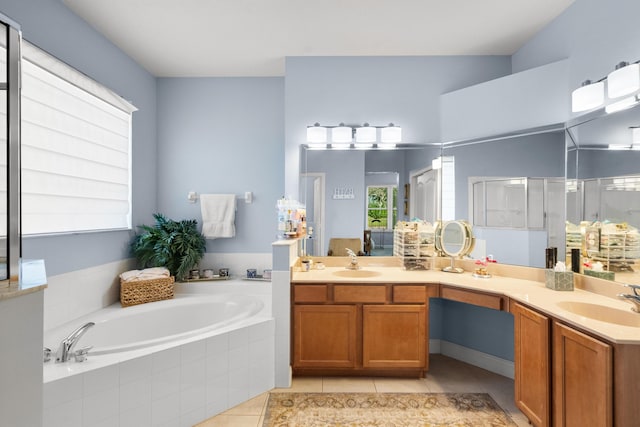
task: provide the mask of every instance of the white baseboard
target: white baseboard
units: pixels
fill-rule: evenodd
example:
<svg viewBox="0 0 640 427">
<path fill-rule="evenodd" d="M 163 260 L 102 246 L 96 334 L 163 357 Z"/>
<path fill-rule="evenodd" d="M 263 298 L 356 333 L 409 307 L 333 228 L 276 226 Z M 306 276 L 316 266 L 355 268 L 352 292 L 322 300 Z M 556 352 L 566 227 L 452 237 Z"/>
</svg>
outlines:
<svg viewBox="0 0 640 427">
<path fill-rule="evenodd" d="M 438 340 L 434 339 L 429 341 L 430 353 L 439 353 L 447 356 L 473 365 L 512 379 L 514 378 L 514 362 L 472 349 L 450 342 L 443 340 Z"/>
</svg>

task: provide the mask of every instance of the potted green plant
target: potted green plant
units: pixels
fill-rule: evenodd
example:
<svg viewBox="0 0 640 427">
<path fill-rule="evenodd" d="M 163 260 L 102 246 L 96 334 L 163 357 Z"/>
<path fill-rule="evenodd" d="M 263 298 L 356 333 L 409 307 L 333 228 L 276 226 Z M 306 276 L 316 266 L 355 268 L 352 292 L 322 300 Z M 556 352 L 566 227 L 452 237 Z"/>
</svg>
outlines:
<svg viewBox="0 0 640 427">
<path fill-rule="evenodd" d="M 206 248 L 206 242 L 204 236 L 197 230 L 197 220 L 187 220 L 175 221 L 167 218 L 161 214 L 157 213 L 153 215 L 156 221 L 155 226 L 142 225 L 138 227 L 143 231 L 135 236 L 131 244 L 131 251 L 143 268 L 162 266 L 168 268 L 171 274 L 178 280 L 182 280 L 188 276 L 189 270 L 196 266 L 203 256 Z"/>
</svg>

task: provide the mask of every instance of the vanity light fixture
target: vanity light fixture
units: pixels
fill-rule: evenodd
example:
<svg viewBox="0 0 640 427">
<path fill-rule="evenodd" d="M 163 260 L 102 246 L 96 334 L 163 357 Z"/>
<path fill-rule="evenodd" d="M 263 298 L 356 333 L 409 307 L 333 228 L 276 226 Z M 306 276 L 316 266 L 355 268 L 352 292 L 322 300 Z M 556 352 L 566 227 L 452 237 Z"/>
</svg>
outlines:
<svg viewBox="0 0 640 427">
<path fill-rule="evenodd" d="M 373 148 L 384 149 L 394 149 L 397 143 L 401 142 L 402 138 L 402 128 L 391 123 L 387 126 L 372 126 L 365 122 L 362 126 L 351 126 L 341 123 L 337 126 L 321 126 L 318 122 L 311 126 L 307 126 L 307 146 L 311 149 L 348 149 L 352 148 L 361 149 L 369 149 Z M 331 133 L 330 141 L 326 136 L 329 129 Z M 380 128 L 380 142 L 377 137 L 378 128 Z"/>
<path fill-rule="evenodd" d="M 626 62 L 621 62 L 614 68 L 616 69 L 607 76 L 607 92 L 609 98 L 616 98 L 634 93 L 640 89 L 640 64 L 636 63 L 630 64 Z"/>
<path fill-rule="evenodd" d="M 402 128 L 394 125 L 395 124 L 391 123 L 386 127 L 381 128 L 381 142 L 384 144 L 393 143 L 397 143 L 401 142 L 402 138 Z"/>
<path fill-rule="evenodd" d="M 616 65 L 615 70 L 599 80 L 595 83 L 590 80 L 584 81 L 579 88 L 575 89 L 572 93 L 572 113 L 580 112 L 590 110 L 604 106 L 606 113 L 613 113 L 631 107 L 637 103 L 640 90 L 640 60 L 630 64 L 626 62 L 621 62 Z M 604 95 L 606 81 L 607 96 L 606 101 Z"/>
<path fill-rule="evenodd" d="M 572 112 L 578 112 L 590 110 L 603 104 L 604 100 L 604 82 L 600 81 L 594 83 L 589 80 L 585 80 L 582 84 L 580 88 L 574 90 L 572 94 Z"/>
<path fill-rule="evenodd" d="M 373 147 L 373 143 L 377 141 L 377 129 L 369 125 L 369 123 L 363 123 L 365 124 L 361 127 L 356 128 L 355 141 L 355 147 L 362 149 L 369 148 Z"/>
<path fill-rule="evenodd" d="M 350 127 L 344 125 L 344 123 L 340 123 L 339 126 L 335 127 L 331 129 L 331 140 L 332 146 L 334 143 L 339 144 L 351 143 L 353 139 L 353 129 Z"/>
<path fill-rule="evenodd" d="M 322 126 L 318 123 L 316 123 L 312 126 L 307 127 L 307 142 L 310 148 L 321 149 L 327 147 L 327 128 Z"/>
<path fill-rule="evenodd" d="M 622 99 L 618 101 L 612 103 L 605 106 L 605 113 L 609 114 L 624 110 L 633 106 L 638 103 L 638 95 L 633 95 L 635 96 L 630 96 Z"/>
</svg>

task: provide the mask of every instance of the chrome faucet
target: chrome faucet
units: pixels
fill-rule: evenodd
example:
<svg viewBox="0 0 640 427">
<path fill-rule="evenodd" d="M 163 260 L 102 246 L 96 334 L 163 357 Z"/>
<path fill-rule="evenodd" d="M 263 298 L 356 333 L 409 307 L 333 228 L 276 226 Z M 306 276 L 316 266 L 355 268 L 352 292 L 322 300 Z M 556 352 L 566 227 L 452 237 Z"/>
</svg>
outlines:
<svg viewBox="0 0 640 427">
<path fill-rule="evenodd" d="M 57 351 L 55 362 L 60 363 L 67 362 L 72 355 L 75 358 L 76 362 L 80 362 L 85 361 L 89 350 L 93 347 L 87 347 L 74 351 L 76 345 L 82 336 L 86 333 L 88 329 L 94 326 L 95 322 L 88 322 L 75 330 L 68 336 L 62 340 Z"/>
<path fill-rule="evenodd" d="M 347 253 L 350 257 L 350 264 L 345 268 L 352 270 L 357 270 L 361 268 L 358 264 L 358 259 L 356 253 L 352 250 L 348 248 L 345 248 Z"/>
<path fill-rule="evenodd" d="M 624 284 L 624 286 L 632 289 L 634 293 L 628 294 L 617 294 L 618 298 L 625 299 L 635 305 L 630 309 L 636 313 L 640 313 L 640 285 Z"/>
</svg>

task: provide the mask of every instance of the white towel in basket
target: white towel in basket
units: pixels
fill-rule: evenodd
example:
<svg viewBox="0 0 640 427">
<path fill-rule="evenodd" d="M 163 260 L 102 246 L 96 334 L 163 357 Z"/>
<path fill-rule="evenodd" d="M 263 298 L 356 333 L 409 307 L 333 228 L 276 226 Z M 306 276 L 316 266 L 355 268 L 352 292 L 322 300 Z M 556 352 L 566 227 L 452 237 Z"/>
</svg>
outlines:
<svg viewBox="0 0 640 427">
<path fill-rule="evenodd" d="M 166 277 L 170 277 L 170 273 L 168 269 L 164 267 L 154 267 L 141 270 L 131 270 L 120 274 L 120 277 L 123 282 L 126 282 L 140 280 L 146 280 Z"/>
</svg>

